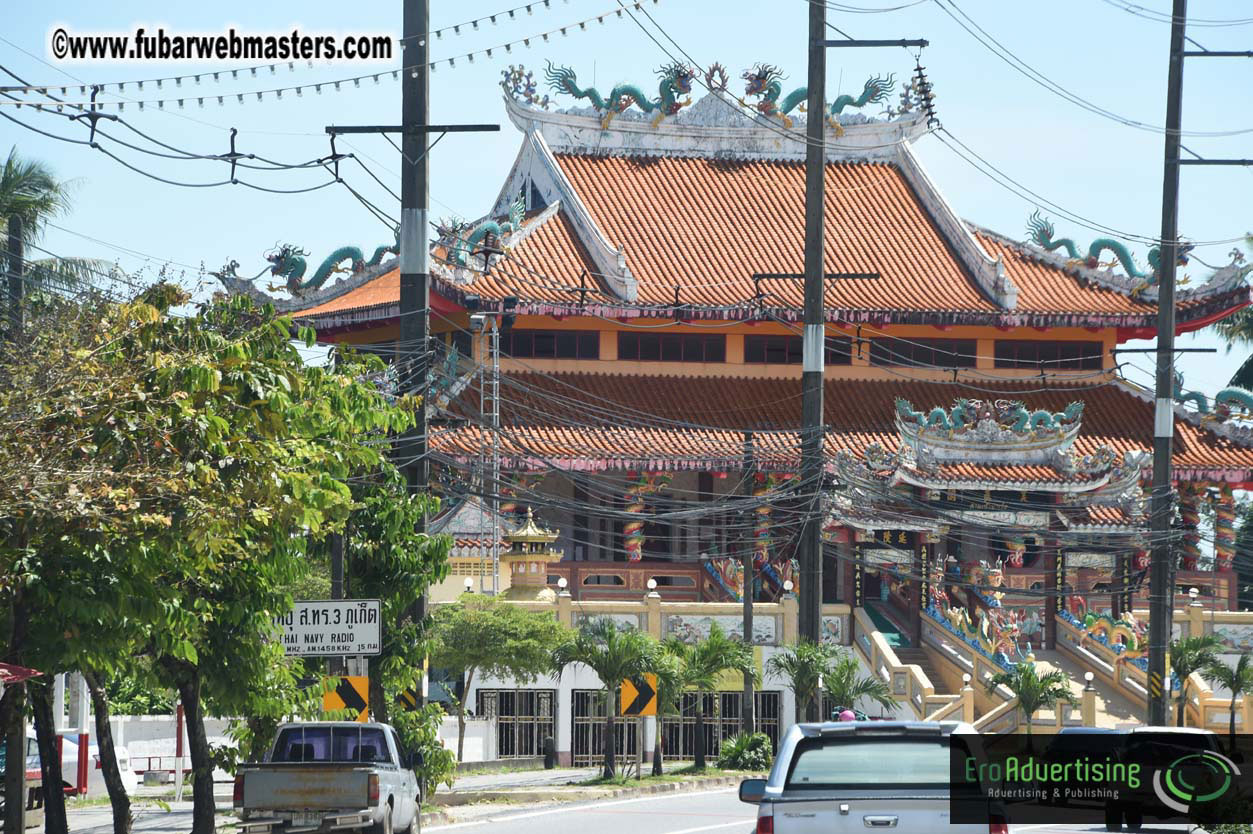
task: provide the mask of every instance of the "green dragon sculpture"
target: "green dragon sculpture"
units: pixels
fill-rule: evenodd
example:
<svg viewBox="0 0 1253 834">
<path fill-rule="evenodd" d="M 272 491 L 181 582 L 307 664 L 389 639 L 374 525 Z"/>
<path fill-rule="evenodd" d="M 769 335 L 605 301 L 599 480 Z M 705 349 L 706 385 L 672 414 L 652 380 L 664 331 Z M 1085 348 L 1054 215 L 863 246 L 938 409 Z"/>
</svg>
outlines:
<svg viewBox="0 0 1253 834">
<path fill-rule="evenodd" d="M 272 292 L 284 288 L 295 297 L 321 287 L 333 272 L 349 272 L 356 274 L 369 267 L 378 265 L 387 253 L 398 254 L 398 246 L 394 244 L 379 245 L 367 261 L 361 249 L 354 246 L 341 247 L 330 254 L 319 266 L 308 280 L 301 282 L 307 268 L 306 258 L 310 253 L 291 244 L 283 244 L 275 251 L 265 256 L 271 266 L 267 268 L 271 275 L 285 279 L 285 285 L 269 285 L 268 290 Z M 340 265 L 346 261 L 351 265 L 346 268 Z"/>
<path fill-rule="evenodd" d="M 1174 374 L 1173 399 L 1180 404 L 1191 402 L 1199 414 L 1222 421 L 1228 419 L 1236 409 L 1247 415 L 1253 415 L 1253 392 L 1237 387 L 1227 387 L 1217 392 L 1213 398 L 1213 407 L 1211 411 L 1210 402 L 1203 393 L 1196 391 L 1183 391 L 1183 375 L 1177 372 Z"/>
<path fill-rule="evenodd" d="M 1084 406 L 1082 402 L 1071 402 L 1062 412 L 1051 412 L 1041 409 L 1030 412 L 1022 402 L 1014 402 L 1008 416 L 1014 421 L 1009 428 L 1016 433 L 1036 432 L 1041 430 L 1055 431 L 1071 425 L 1081 418 Z"/>
<path fill-rule="evenodd" d="M 782 81 L 785 77 L 780 69 L 770 64 L 758 63 L 753 69 L 745 71 L 741 77 L 746 83 L 744 96 L 739 100 L 744 107 L 754 107 L 763 117 L 780 119 L 786 128 L 791 128 L 793 123 L 788 114 L 795 109 L 799 112 L 805 112 L 804 104 L 808 96 L 807 87 L 796 88 L 781 99 L 782 91 Z M 826 108 L 825 115 L 828 123 L 835 131 L 837 136 L 844 134 L 838 119 L 839 114 L 849 105 L 859 108 L 886 100 L 895 86 L 894 75 L 883 77 L 874 76 L 867 80 L 860 95 L 855 97 L 848 94 L 842 94 Z M 758 97 L 756 104 L 747 101 L 747 97 Z"/>
<path fill-rule="evenodd" d="M 469 256 L 474 253 L 476 248 L 490 235 L 496 239 L 520 230 L 525 213 L 525 198 L 521 194 L 510 206 L 508 218 L 500 223 L 490 219 L 483 221 L 471 230 L 468 225 L 454 219 L 441 221 L 436 230 L 440 237 L 447 245 L 447 254 L 446 259 L 449 265 L 463 267 L 467 265 Z"/>
<path fill-rule="evenodd" d="M 662 66 L 657 72 L 659 77 L 658 98 L 650 99 L 639 86 L 631 84 L 619 84 L 614 86 L 607 97 L 603 97 L 595 87 L 579 88 L 575 70 L 564 66 L 554 66 L 551 62 L 547 62 L 545 74 L 548 82 L 555 91 L 568 94 L 577 99 L 587 98 L 602 115 L 602 129 L 607 129 L 613 117 L 625 112 L 634 104 L 646 113 L 657 113 L 651 124 L 655 129 L 664 117 L 678 113 L 682 108 L 691 104 L 690 97 L 683 100 L 679 97 L 689 95 L 697 72 L 692 67 L 676 62 Z"/>
<path fill-rule="evenodd" d="M 974 423 L 974 414 L 967 399 L 957 399 L 950 412 L 938 406 L 925 414 L 914 409 L 912 403 L 906 399 L 897 396 L 895 403 L 896 410 L 903 422 L 916 424 L 922 428 L 958 431 Z"/>
<path fill-rule="evenodd" d="M 1146 258 L 1150 269 L 1146 272 L 1138 268 L 1130 251 L 1122 242 L 1109 238 L 1098 238 L 1090 244 L 1086 255 L 1082 255 L 1073 240 L 1068 238 L 1054 239 L 1054 225 L 1037 210 L 1029 219 L 1027 232 L 1029 240 L 1047 251 L 1064 248 L 1072 260 L 1079 261 L 1089 269 L 1101 268 L 1100 254 L 1108 250 L 1122 266 L 1128 275 L 1142 282 L 1132 294 L 1137 294 L 1147 288 L 1157 284 L 1160 265 L 1160 247 L 1155 246 L 1149 249 Z M 1193 244 L 1184 244 L 1179 247 L 1177 265 L 1184 266 L 1189 263 L 1189 254 L 1193 248 Z"/>
</svg>

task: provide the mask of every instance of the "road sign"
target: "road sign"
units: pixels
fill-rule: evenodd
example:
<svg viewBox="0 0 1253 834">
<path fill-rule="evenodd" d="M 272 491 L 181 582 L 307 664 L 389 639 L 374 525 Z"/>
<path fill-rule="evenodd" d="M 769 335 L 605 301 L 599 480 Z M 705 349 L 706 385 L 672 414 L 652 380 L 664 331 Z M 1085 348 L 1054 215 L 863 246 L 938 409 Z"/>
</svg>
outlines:
<svg viewBox="0 0 1253 834">
<path fill-rule="evenodd" d="M 368 677 L 362 676 L 341 677 L 335 689 L 324 693 L 323 698 L 323 711 L 327 712 L 348 709 L 353 710 L 357 713 L 355 718 L 349 719 L 361 722 L 369 722 L 368 693 Z"/>
<path fill-rule="evenodd" d="M 636 679 L 623 679 L 621 686 L 621 715 L 626 716 L 655 716 L 657 712 L 657 678 L 655 674 L 648 673 Z"/>
<path fill-rule="evenodd" d="M 285 653 L 290 656 L 349 656 L 378 655 L 381 651 L 380 600 L 314 600 L 296 601 L 291 611 L 274 620 L 281 630 Z"/>
</svg>

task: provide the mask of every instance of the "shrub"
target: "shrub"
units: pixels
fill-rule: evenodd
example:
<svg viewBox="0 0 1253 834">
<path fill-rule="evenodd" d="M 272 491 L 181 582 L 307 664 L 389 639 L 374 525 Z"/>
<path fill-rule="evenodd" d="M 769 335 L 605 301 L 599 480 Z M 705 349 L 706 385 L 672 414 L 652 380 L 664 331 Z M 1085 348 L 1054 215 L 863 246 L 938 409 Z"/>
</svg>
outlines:
<svg viewBox="0 0 1253 834">
<path fill-rule="evenodd" d="M 769 770 L 773 756 L 769 737 L 763 733 L 741 734 L 723 741 L 718 760 L 718 767 L 725 770 L 765 771 Z"/>
</svg>

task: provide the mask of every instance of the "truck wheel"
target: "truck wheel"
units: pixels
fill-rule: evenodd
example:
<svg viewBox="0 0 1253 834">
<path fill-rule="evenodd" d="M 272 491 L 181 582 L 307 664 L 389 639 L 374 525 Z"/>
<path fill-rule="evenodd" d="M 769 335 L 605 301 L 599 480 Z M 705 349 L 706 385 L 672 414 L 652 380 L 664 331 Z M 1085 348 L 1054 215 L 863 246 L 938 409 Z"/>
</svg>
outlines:
<svg viewBox="0 0 1253 834">
<path fill-rule="evenodd" d="M 404 834 L 420 834 L 421 829 L 420 816 L 420 808 L 415 808 L 415 811 L 409 825 Z"/>
<path fill-rule="evenodd" d="M 1105 823 L 1106 831 L 1113 832 L 1121 831 L 1123 816 L 1122 809 L 1117 805 L 1111 803 L 1106 805 L 1105 812 Z"/>
<path fill-rule="evenodd" d="M 392 806 L 388 804 L 384 813 L 383 819 L 381 823 L 373 824 L 369 829 L 370 834 L 393 834 L 393 822 L 392 815 L 393 811 Z"/>
</svg>

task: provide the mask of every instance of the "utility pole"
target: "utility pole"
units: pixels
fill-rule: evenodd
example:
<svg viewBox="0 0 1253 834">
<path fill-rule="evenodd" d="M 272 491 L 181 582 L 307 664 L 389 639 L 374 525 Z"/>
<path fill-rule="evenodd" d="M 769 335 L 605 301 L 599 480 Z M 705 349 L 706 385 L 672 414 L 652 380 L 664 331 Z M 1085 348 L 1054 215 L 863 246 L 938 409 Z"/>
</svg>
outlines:
<svg viewBox="0 0 1253 834">
<path fill-rule="evenodd" d="M 800 475 L 801 491 L 815 496 L 803 518 L 799 544 L 799 572 L 800 588 L 798 637 L 816 644 L 820 641 L 822 590 L 821 498 L 823 473 L 825 316 L 824 311 L 825 90 L 826 54 L 824 43 L 826 24 L 826 4 L 812 1 L 809 5 L 805 193 L 805 226 L 801 460 Z M 805 717 L 807 721 L 819 721 L 818 707 L 810 703 Z"/>
<path fill-rule="evenodd" d="M 22 236 L 22 219 L 17 216 L 10 216 L 7 223 L 8 240 L 7 241 L 8 305 L 10 317 L 8 332 L 13 339 L 18 338 L 23 324 L 24 269 L 24 254 Z"/>
<path fill-rule="evenodd" d="M 743 622 L 742 627 L 743 639 L 752 651 L 753 641 L 754 594 L 753 539 L 751 525 L 745 525 L 740 529 L 748 531 L 742 535 L 743 611 Z M 748 669 L 743 674 L 743 698 L 741 710 L 742 732 L 752 734 L 755 730 L 754 670 Z M 743 461 L 743 493 L 751 496 L 755 470 L 753 431 L 745 431 L 744 436 Z M 751 509 L 748 512 L 750 520 L 755 510 Z"/>
<path fill-rule="evenodd" d="M 1173 518 L 1172 449 L 1174 419 L 1173 400 L 1176 271 L 1179 258 L 1178 221 L 1178 195 L 1181 165 L 1253 166 L 1252 159 L 1181 159 L 1181 133 L 1184 59 L 1191 57 L 1253 57 L 1253 51 L 1185 51 L 1187 0 L 1174 0 L 1173 4 L 1165 126 L 1163 200 L 1158 297 L 1159 310 L 1157 327 L 1153 475 L 1150 509 L 1151 552 L 1149 586 L 1150 608 L 1148 684 L 1148 723 L 1155 726 L 1168 724 L 1170 688 L 1167 684 L 1166 656 L 1172 631 L 1175 556 L 1170 538 Z"/>
<path fill-rule="evenodd" d="M 429 339 L 429 245 L 428 241 L 429 179 L 428 140 L 431 133 L 499 131 L 499 124 L 433 125 L 429 121 L 429 0 L 402 0 L 402 117 L 400 126 L 328 126 L 325 132 L 333 137 L 340 134 L 401 133 L 401 220 L 398 234 L 400 283 L 398 352 L 400 394 L 418 394 L 422 400 L 414 426 L 395 446 L 394 455 L 405 476 L 410 494 L 426 493 L 429 483 L 427 396 L 430 360 Z M 401 618 L 419 621 L 425 617 L 425 593 Z M 425 680 L 416 695 L 419 708 L 426 692 Z M 425 532 L 426 518 L 418 523 L 418 532 Z"/>
<path fill-rule="evenodd" d="M 813 1 L 809 5 L 806 142 L 802 413 L 800 481 L 803 491 L 815 495 L 802 523 L 798 548 L 800 565 L 799 638 L 817 643 L 820 639 L 822 592 L 822 542 L 823 442 L 825 437 L 823 392 L 825 351 L 824 272 L 825 138 L 826 115 L 825 103 L 826 47 L 926 47 L 926 40 L 826 40 L 826 3 Z M 806 721 L 819 721 L 819 705 L 810 704 Z"/>
<path fill-rule="evenodd" d="M 345 598 L 345 533 L 333 533 L 330 537 L 331 583 L 331 599 L 336 600 L 341 600 Z M 345 670 L 345 657 L 332 657 L 329 662 L 329 671 L 332 676 L 343 675 Z"/>
</svg>

